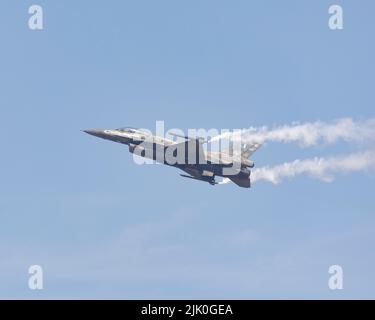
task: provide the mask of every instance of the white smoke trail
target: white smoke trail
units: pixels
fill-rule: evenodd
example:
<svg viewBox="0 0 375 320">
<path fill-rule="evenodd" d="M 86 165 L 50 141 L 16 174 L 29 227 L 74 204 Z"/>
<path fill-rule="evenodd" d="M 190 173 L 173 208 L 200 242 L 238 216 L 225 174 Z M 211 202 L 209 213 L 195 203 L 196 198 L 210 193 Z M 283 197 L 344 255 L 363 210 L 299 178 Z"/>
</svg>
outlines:
<svg viewBox="0 0 375 320">
<path fill-rule="evenodd" d="M 375 169 L 375 152 L 367 151 L 368 152 L 358 153 L 340 157 L 322 158 L 318 158 L 303 160 L 297 160 L 270 168 L 271 167 L 265 167 L 254 169 L 251 174 L 251 181 L 256 182 L 262 180 L 272 182 L 273 184 L 277 184 L 281 182 L 283 178 L 292 178 L 301 174 L 307 174 L 314 178 L 327 182 L 331 182 L 333 178 L 330 174 L 337 173 L 344 173 Z"/>
<path fill-rule="evenodd" d="M 265 126 L 259 127 L 251 127 L 240 131 L 240 134 L 231 132 L 227 132 L 215 137 L 210 141 L 216 141 L 222 139 L 229 139 L 233 141 L 237 141 L 241 138 L 241 143 L 262 143 L 270 141 L 274 142 L 291 143 L 296 143 L 301 147 L 307 147 L 316 145 L 320 143 L 332 144 L 340 140 L 349 143 L 353 143 L 357 145 L 366 145 L 367 149 L 373 150 L 373 144 L 375 140 L 375 118 L 371 118 L 363 121 L 355 121 L 350 118 L 343 118 L 329 123 L 319 121 L 300 124 L 298 123 L 270 128 Z M 332 181 L 334 173 L 343 173 L 375 169 L 375 151 L 366 151 L 368 152 L 357 153 L 339 157 L 321 158 L 316 158 L 304 160 L 297 160 L 272 167 L 263 167 L 252 170 L 251 178 L 252 182 L 263 180 L 277 184 L 285 178 L 292 178 L 298 175 L 305 174 L 317 179 L 327 182 Z M 228 179 L 224 179 L 219 184 L 226 184 L 232 182 Z"/>
<path fill-rule="evenodd" d="M 362 121 L 355 121 L 350 118 L 344 118 L 328 123 L 319 121 L 310 123 L 286 125 L 277 127 L 271 129 L 265 126 L 259 127 L 251 127 L 247 129 L 243 129 L 237 137 L 241 137 L 242 143 L 263 143 L 269 141 L 288 143 L 294 142 L 298 144 L 302 147 L 306 147 L 315 145 L 320 142 L 331 144 L 341 140 L 346 142 L 361 143 L 375 140 L 375 119 L 370 119 Z M 229 132 L 227 132 L 215 137 L 210 141 L 214 141 L 226 138 L 236 139 L 236 135 Z"/>
</svg>

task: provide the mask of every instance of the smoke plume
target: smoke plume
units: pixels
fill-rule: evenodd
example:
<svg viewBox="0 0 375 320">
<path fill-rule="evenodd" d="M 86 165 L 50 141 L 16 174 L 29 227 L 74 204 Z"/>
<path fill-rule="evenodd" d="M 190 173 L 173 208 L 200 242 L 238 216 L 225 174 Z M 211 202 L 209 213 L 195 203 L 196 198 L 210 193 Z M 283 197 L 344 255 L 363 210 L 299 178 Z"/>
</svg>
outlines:
<svg viewBox="0 0 375 320">
<path fill-rule="evenodd" d="M 351 172 L 375 169 L 375 152 L 367 151 L 367 152 L 352 154 L 346 156 L 325 158 L 318 158 L 303 160 L 297 160 L 272 167 L 265 167 L 254 169 L 251 174 L 251 181 L 255 182 L 263 180 L 276 184 L 280 183 L 284 178 L 292 178 L 298 175 L 306 174 L 312 177 L 329 183 L 333 179 L 332 174 L 335 173 L 347 173 Z"/>
<path fill-rule="evenodd" d="M 287 125 L 270 128 L 266 126 L 258 127 L 251 127 L 247 129 L 243 129 L 238 135 L 227 132 L 212 139 L 211 141 L 226 138 L 233 140 L 240 138 L 242 143 L 263 143 L 269 141 L 287 143 L 296 143 L 302 147 L 306 147 L 313 146 L 321 142 L 331 144 L 341 140 L 358 144 L 375 140 L 375 119 L 370 119 L 362 121 L 355 121 L 350 118 L 344 118 L 329 123 L 320 121 L 300 124 L 296 123 L 291 125 Z"/>
</svg>

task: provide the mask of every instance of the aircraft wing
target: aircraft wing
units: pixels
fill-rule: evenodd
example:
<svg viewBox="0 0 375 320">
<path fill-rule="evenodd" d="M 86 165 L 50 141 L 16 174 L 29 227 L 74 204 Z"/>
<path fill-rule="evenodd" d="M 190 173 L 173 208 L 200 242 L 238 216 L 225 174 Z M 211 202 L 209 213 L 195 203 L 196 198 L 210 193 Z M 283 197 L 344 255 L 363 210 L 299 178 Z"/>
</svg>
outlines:
<svg viewBox="0 0 375 320">
<path fill-rule="evenodd" d="M 179 137 L 183 138 L 187 140 L 198 140 L 202 142 L 200 143 L 204 143 L 207 142 L 204 138 L 200 137 L 197 137 L 195 138 L 183 135 L 178 134 L 176 133 L 170 132 L 169 134 L 173 136 Z"/>
<path fill-rule="evenodd" d="M 206 159 L 205 152 L 203 148 L 203 143 L 205 143 L 205 140 L 201 138 L 193 138 L 172 133 L 169 134 L 177 136 L 187 139 L 186 141 L 181 143 L 177 143 L 173 145 L 173 148 L 179 150 L 184 150 L 185 158 L 185 164 L 201 164 L 205 163 Z"/>
</svg>

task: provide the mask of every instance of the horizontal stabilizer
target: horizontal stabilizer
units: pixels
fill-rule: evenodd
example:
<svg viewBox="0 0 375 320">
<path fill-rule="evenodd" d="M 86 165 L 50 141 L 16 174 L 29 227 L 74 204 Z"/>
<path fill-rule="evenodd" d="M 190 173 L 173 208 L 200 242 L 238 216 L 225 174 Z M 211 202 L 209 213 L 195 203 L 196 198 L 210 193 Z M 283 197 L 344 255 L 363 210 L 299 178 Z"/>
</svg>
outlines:
<svg viewBox="0 0 375 320">
<path fill-rule="evenodd" d="M 250 188 L 251 183 L 250 182 L 250 178 L 239 178 L 238 176 L 234 176 L 232 177 L 228 176 L 228 177 L 232 182 L 241 187 L 246 188 Z"/>
</svg>

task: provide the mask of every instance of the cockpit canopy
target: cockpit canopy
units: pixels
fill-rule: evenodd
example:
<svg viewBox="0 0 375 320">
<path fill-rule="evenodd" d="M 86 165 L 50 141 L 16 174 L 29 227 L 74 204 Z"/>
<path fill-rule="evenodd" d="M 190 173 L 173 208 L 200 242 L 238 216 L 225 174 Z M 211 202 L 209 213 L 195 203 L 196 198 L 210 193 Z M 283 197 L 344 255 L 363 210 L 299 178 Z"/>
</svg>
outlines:
<svg viewBox="0 0 375 320">
<path fill-rule="evenodd" d="M 146 135 L 150 135 L 148 134 L 150 133 L 145 130 L 135 128 L 131 127 L 124 127 L 120 128 L 116 129 L 116 130 L 127 133 L 136 133 Z"/>
<path fill-rule="evenodd" d="M 121 127 L 123 128 L 119 128 L 115 130 L 129 133 L 136 133 L 137 131 L 137 129 L 136 128 L 128 127 Z"/>
</svg>

